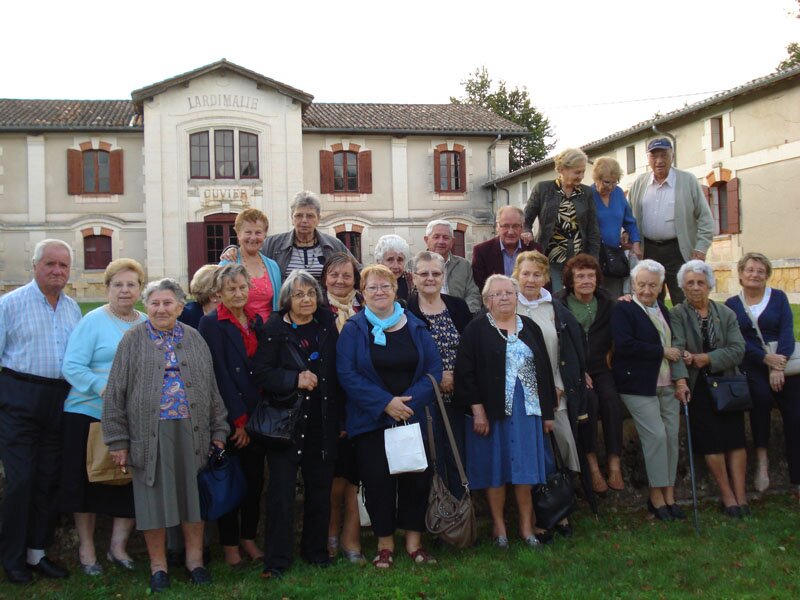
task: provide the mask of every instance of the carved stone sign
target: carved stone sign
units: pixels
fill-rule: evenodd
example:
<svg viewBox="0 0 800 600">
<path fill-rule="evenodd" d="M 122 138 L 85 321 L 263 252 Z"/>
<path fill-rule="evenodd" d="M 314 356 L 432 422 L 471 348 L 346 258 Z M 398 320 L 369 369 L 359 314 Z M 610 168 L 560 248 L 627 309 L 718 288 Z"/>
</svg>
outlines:
<svg viewBox="0 0 800 600">
<path fill-rule="evenodd" d="M 201 205 L 204 207 L 222 203 L 239 205 L 243 207 L 250 207 L 249 194 L 250 191 L 246 188 L 220 187 L 200 188 Z"/>
<path fill-rule="evenodd" d="M 204 94 L 200 95 L 188 96 L 187 99 L 189 106 L 189 110 L 227 108 L 232 108 L 249 110 L 255 112 L 257 112 L 258 98 L 250 96 L 231 94 Z"/>
</svg>

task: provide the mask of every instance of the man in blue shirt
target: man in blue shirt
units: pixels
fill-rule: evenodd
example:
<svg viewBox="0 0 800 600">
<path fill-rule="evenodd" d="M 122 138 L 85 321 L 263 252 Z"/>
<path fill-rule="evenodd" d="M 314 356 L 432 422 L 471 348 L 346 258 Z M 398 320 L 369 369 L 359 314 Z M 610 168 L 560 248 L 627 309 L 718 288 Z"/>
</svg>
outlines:
<svg viewBox="0 0 800 600">
<path fill-rule="evenodd" d="M 61 425 L 64 402 L 70 387 L 61 374 L 63 358 L 69 335 L 82 316 L 77 303 L 63 292 L 69 277 L 72 255 L 71 247 L 61 240 L 47 239 L 36 244 L 33 257 L 34 281 L 0 297 L 0 439 L 0 456 L 5 468 L 6 481 L 2 509 L 2 530 L 0 534 L 0 559 L 9 582 L 21 584 L 32 582 L 31 570 L 50 578 L 67 578 L 68 572 L 45 556 L 44 548 L 51 542 L 60 472 Z"/>
</svg>

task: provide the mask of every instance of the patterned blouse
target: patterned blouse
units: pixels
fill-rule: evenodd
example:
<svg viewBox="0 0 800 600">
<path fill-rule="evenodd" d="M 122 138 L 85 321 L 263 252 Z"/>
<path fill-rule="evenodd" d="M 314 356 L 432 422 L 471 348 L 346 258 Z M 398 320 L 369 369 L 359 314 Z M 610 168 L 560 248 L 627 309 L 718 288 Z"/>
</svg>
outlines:
<svg viewBox="0 0 800 600">
<path fill-rule="evenodd" d="M 443 370 L 451 372 L 454 368 L 457 349 L 460 340 L 460 336 L 446 307 L 442 312 L 433 315 L 425 314 L 430 324 L 430 332 L 440 354 L 442 360 Z M 452 393 L 443 393 L 442 398 L 445 403 L 451 402 L 453 396 Z"/>
<path fill-rule="evenodd" d="M 533 415 L 541 416 L 541 411 L 533 352 L 515 333 L 507 335 L 506 354 L 505 399 L 505 416 L 511 416 L 513 406 L 514 392 L 517 380 L 519 380 L 523 389 L 525 409 L 525 414 L 529 416 Z M 518 332 L 522 330 L 523 325 L 520 317 L 516 315 L 516 328 Z M 504 336 L 497 326 L 491 314 L 487 313 L 490 323 Z"/>
<path fill-rule="evenodd" d="M 551 263 L 564 263 L 570 258 L 581 252 L 583 243 L 577 221 L 575 205 L 572 198 L 581 195 L 581 186 L 575 186 L 570 197 L 566 196 L 561 186 L 560 180 L 555 181 L 561 198 L 557 214 L 553 235 L 545 253 Z"/>
<path fill-rule="evenodd" d="M 160 405 L 160 420 L 169 420 L 184 419 L 189 417 L 189 404 L 185 389 L 185 385 L 181 377 L 178 358 L 175 352 L 175 346 L 183 340 L 184 332 L 181 324 L 177 323 L 169 333 L 156 330 L 148 319 L 147 324 L 148 335 L 158 349 L 164 351 L 165 359 L 165 372 Z"/>
</svg>

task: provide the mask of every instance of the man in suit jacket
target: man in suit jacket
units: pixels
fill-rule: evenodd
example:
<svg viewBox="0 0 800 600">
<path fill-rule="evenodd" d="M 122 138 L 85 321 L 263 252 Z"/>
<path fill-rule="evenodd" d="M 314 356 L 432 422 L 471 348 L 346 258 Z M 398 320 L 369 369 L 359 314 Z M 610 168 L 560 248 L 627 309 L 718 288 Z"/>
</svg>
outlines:
<svg viewBox="0 0 800 600">
<path fill-rule="evenodd" d="M 435 252 L 442 256 L 445 261 L 445 276 L 442 288 L 442 293 L 464 299 L 472 313 L 478 312 L 482 305 L 481 294 L 474 280 L 471 266 L 466 259 L 452 254 L 452 250 L 455 240 L 453 234 L 452 224 L 445 220 L 435 220 L 428 223 L 424 238 L 428 251 Z"/>
<path fill-rule="evenodd" d="M 496 220 L 496 228 L 497 236 L 474 246 L 473 250 L 472 265 L 473 276 L 476 285 L 481 291 L 487 278 L 494 274 L 503 274 L 511 277 L 517 255 L 523 252 L 531 250 L 541 250 L 541 246 L 533 241 L 527 244 L 522 242 L 521 235 L 523 230 L 524 214 L 521 208 L 515 206 L 505 205 L 498 210 Z"/>
<path fill-rule="evenodd" d="M 657 138 L 648 143 L 648 161 L 652 172 L 641 175 L 634 182 L 629 193 L 629 200 L 641 234 L 644 247 L 644 257 L 659 261 L 666 269 L 666 282 L 674 306 L 683 301 L 684 295 L 677 282 L 677 272 L 684 263 L 692 259 L 704 260 L 713 237 L 714 223 L 709 206 L 695 176 L 688 172 L 672 168 L 673 150 L 671 141 L 666 138 Z M 663 300 L 666 294 L 663 288 L 658 300 Z"/>
</svg>

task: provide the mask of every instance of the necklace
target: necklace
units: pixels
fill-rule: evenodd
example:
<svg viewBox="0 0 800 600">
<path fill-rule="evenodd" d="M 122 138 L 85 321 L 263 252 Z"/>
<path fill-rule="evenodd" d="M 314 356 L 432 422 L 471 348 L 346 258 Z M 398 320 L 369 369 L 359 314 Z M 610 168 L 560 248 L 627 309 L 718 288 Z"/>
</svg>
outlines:
<svg viewBox="0 0 800 600">
<path fill-rule="evenodd" d="M 294 239 L 294 245 L 299 248 L 304 248 L 313 247 L 317 245 L 316 233 L 315 233 L 309 241 L 300 241 L 295 234 Z"/>
<path fill-rule="evenodd" d="M 517 332 L 509 333 L 508 336 L 502 333 L 495 320 L 491 313 L 487 313 L 487 317 L 490 323 L 495 329 L 502 339 L 503 338 L 506 342 L 514 343 L 518 339 Z M 517 325 L 515 322 L 515 327 Z"/>
<path fill-rule="evenodd" d="M 138 321 L 140 317 L 139 313 L 135 308 L 132 314 L 128 317 L 121 315 L 114 310 L 110 303 L 106 305 L 108 310 L 113 316 L 122 321 L 128 323 L 132 323 Z"/>
</svg>

